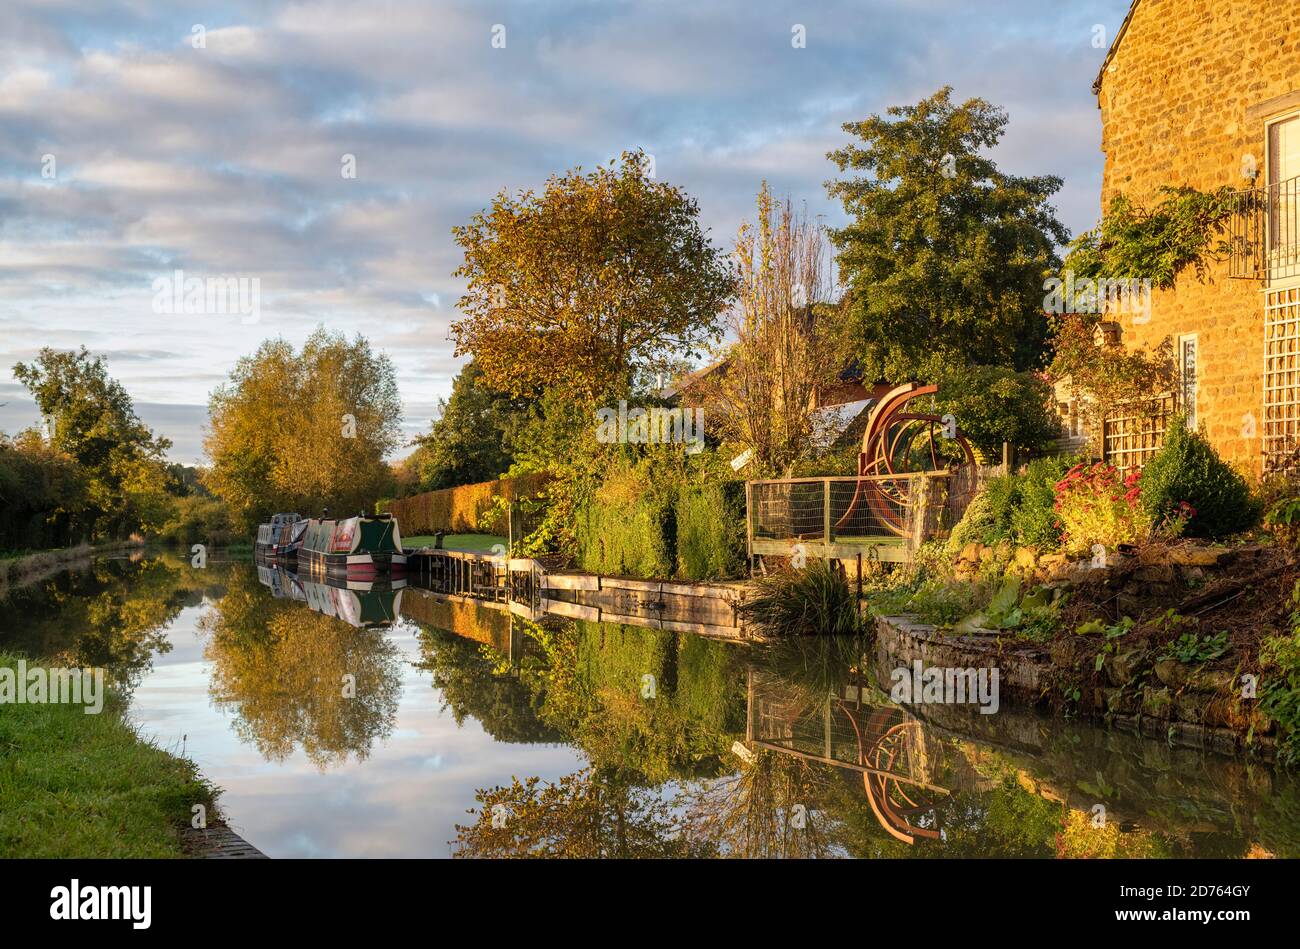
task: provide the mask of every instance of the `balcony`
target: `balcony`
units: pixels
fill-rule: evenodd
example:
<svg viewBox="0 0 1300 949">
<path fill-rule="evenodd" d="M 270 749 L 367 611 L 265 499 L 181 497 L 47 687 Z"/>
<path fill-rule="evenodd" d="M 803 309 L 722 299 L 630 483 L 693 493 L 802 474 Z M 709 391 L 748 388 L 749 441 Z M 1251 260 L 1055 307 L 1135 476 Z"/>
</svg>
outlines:
<svg viewBox="0 0 1300 949">
<path fill-rule="evenodd" d="M 1300 176 L 1274 183 L 1262 188 L 1241 190 L 1233 193 L 1233 208 L 1228 220 L 1229 276 L 1238 279 L 1265 280 L 1270 283 L 1300 276 Z"/>
</svg>

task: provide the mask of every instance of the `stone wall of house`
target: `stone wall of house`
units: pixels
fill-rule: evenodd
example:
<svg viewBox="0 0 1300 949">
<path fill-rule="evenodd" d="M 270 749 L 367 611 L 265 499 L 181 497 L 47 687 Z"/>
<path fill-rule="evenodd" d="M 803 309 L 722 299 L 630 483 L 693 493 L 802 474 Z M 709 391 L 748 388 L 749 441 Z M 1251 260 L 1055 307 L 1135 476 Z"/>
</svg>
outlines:
<svg viewBox="0 0 1300 949">
<path fill-rule="evenodd" d="M 1300 89 L 1300 3 L 1284 0 L 1140 0 L 1103 76 L 1099 92 L 1105 157 L 1102 208 L 1119 192 L 1141 203 L 1155 200 L 1158 186 L 1186 184 L 1202 190 L 1251 184 L 1242 177 L 1243 154 L 1256 157 L 1262 185 L 1266 153 L 1264 117 L 1252 108 Z M 1128 313 L 1118 316 L 1125 347 L 1153 347 L 1166 337 L 1176 342 L 1180 334 L 1196 334 L 1198 350 L 1197 416 L 1218 451 L 1248 474 L 1261 471 L 1264 330 L 1262 282 L 1229 279 L 1226 263 L 1214 266 L 1202 284 L 1188 271 L 1174 291 L 1154 293 L 1149 322 Z M 1244 420 L 1249 413 L 1255 420 L 1253 436 Z M 1277 114 L 1293 111 L 1299 106 L 1280 107 Z"/>
</svg>

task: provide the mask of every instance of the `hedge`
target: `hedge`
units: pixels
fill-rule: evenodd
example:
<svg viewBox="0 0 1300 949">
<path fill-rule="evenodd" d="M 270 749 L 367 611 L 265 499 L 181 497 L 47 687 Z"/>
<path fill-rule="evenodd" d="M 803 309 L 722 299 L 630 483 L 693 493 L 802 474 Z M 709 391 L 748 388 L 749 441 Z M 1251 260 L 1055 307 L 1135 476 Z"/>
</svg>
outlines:
<svg viewBox="0 0 1300 949">
<path fill-rule="evenodd" d="M 676 515 L 677 576 L 697 581 L 743 577 L 746 567 L 745 498 L 744 482 L 734 481 L 712 484 L 685 486 L 679 492 Z"/>
<path fill-rule="evenodd" d="M 500 534 L 505 532 L 504 514 L 494 510 L 493 498 L 500 497 L 515 500 L 535 497 L 551 479 L 550 474 L 540 473 L 501 479 L 423 493 L 381 503 L 379 507 L 397 517 L 402 534 L 408 536 L 431 534 L 441 530 L 451 533 L 475 533 Z"/>
<path fill-rule="evenodd" d="M 675 560 L 675 513 L 671 501 L 652 494 L 629 499 L 598 497 L 577 510 L 575 529 L 579 567 L 595 574 L 661 578 L 673 576 Z"/>
<path fill-rule="evenodd" d="M 598 492 L 596 498 L 578 510 L 576 531 L 579 567 L 592 573 L 666 579 L 713 580 L 743 577 L 746 563 L 743 481 L 683 486 L 673 491 Z"/>
</svg>

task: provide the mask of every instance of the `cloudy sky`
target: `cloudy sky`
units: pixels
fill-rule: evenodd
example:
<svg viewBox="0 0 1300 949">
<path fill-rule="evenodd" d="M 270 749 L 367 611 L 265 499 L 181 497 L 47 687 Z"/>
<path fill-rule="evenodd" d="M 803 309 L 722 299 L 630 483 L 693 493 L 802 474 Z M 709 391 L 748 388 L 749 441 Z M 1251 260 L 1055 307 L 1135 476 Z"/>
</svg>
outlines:
<svg viewBox="0 0 1300 949">
<path fill-rule="evenodd" d="M 459 367 L 447 334 L 461 287 L 450 275 L 459 260 L 450 232 L 502 189 L 538 187 L 549 173 L 605 161 L 637 146 L 654 155 L 656 175 L 690 191 L 717 243 L 728 248 L 762 178 L 837 224 L 841 217 L 822 186 L 835 172 L 824 154 L 846 141 L 840 125 L 953 85 L 958 100 L 978 95 L 1008 109 L 1011 127 L 994 157 L 1010 173 L 1061 175 L 1058 215 L 1073 232 L 1096 223 L 1101 169 L 1099 113 L 1089 87 L 1127 8 L 1127 0 L 879 0 L 779 3 L 766 0 L 620 0 L 224 3 L 157 0 L 5 0 L 0 10 L 0 403 L 0 430 L 13 433 L 35 420 L 34 407 L 9 370 L 42 347 L 89 347 L 130 390 L 142 418 L 174 441 L 174 460 L 199 461 L 207 397 L 240 357 L 275 335 L 300 344 L 316 325 L 368 337 L 397 363 L 408 433 L 423 431 Z M 260 315 L 156 313 L 155 282 L 180 270 L 188 277 L 258 279 Z M 791 43 L 796 23 L 804 27 L 805 47 Z M 353 156 L 356 177 L 344 177 L 345 156 Z"/>
</svg>

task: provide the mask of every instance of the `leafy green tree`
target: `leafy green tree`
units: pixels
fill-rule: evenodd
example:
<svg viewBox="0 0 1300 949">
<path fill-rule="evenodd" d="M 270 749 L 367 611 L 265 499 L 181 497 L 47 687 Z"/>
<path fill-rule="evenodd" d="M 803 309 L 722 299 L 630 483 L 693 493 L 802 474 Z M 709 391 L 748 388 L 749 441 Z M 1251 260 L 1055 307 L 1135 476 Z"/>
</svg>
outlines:
<svg viewBox="0 0 1300 949">
<path fill-rule="evenodd" d="M 412 460 L 419 479 L 419 490 L 433 490 L 495 479 L 508 470 L 512 464 L 511 439 L 525 409 L 524 403 L 487 387 L 482 371 L 473 359 L 462 368 L 454 381 L 450 399 L 440 401 L 441 413 L 428 434 L 417 439 L 417 449 Z"/>
<path fill-rule="evenodd" d="M 1063 183 L 1055 176 L 1016 177 L 1005 173 L 979 151 L 997 145 L 1008 122 L 1005 111 L 977 97 L 955 106 L 948 86 L 913 106 L 897 107 L 843 127 L 859 140 L 829 154 L 839 169 L 865 173 L 827 184 L 831 195 L 841 200 L 851 222 L 831 234 L 841 274 L 851 294 L 850 311 L 860 365 L 866 379 L 934 380 L 956 365 L 996 365 L 1024 371 L 1040 365 L 1048 331 L 1042 313 L 1044 276 L 1060 266 L 1056 250 L 1068 237 L 1048 200 Z"/>
<path fill-rule="evenodd" d="M 1060 436 L 1061 424 L 1051 407 L 1053 395 L 1050 384 L 1041 375 L 1030 372 L 1017 372 L 1003 367 L 974 365 L 955 367 L 940 378 L 937 399 L 938 410 L 957 419 L 963 434 L 991 461 L 999 460 L 1003 443 L 1031 451 L 1045 450 Z"/>
<path fill-rule="evenodd" d="M 85 474 L 85 507 L 92 514 L 95 536 L 122 536 L 138 530 L 151 530 L 161 525 L 170 511 L 170 493 L 174 488 L 164 457 L 171 441 L 156 436 L 136 416 L 132 399 L 120 383 L 108 376 L 102 358 L 92 356 L 84 346 L 78 351 L 60 351 L 45 347 L 33 362 L 15 364 L 14 375 L 31 393 L 49 428 L 49 447 L 73 459 Z"/>
<path fill-rule="evenodd" d="M 400 444 L 401 407 L 393 364 L 386 354 L 373 352 L 368 341 L 359 334 L 350 341 L 321 327 L 308 338 L 300 354 L 284 339 L 266 340 L 254 355 L 240 358 L 229 380 L 212 393 L 209 406 L 211 432 L 204 444 L 212 463 L 202 483 L 229 506 L 232 518 L 246 530 L 275 511 L 318 512 L 323 506 L 345 514 L 369 507 L 376 499 L 390 494 L 394 475 L 383 458 Z"/>
</svg>

